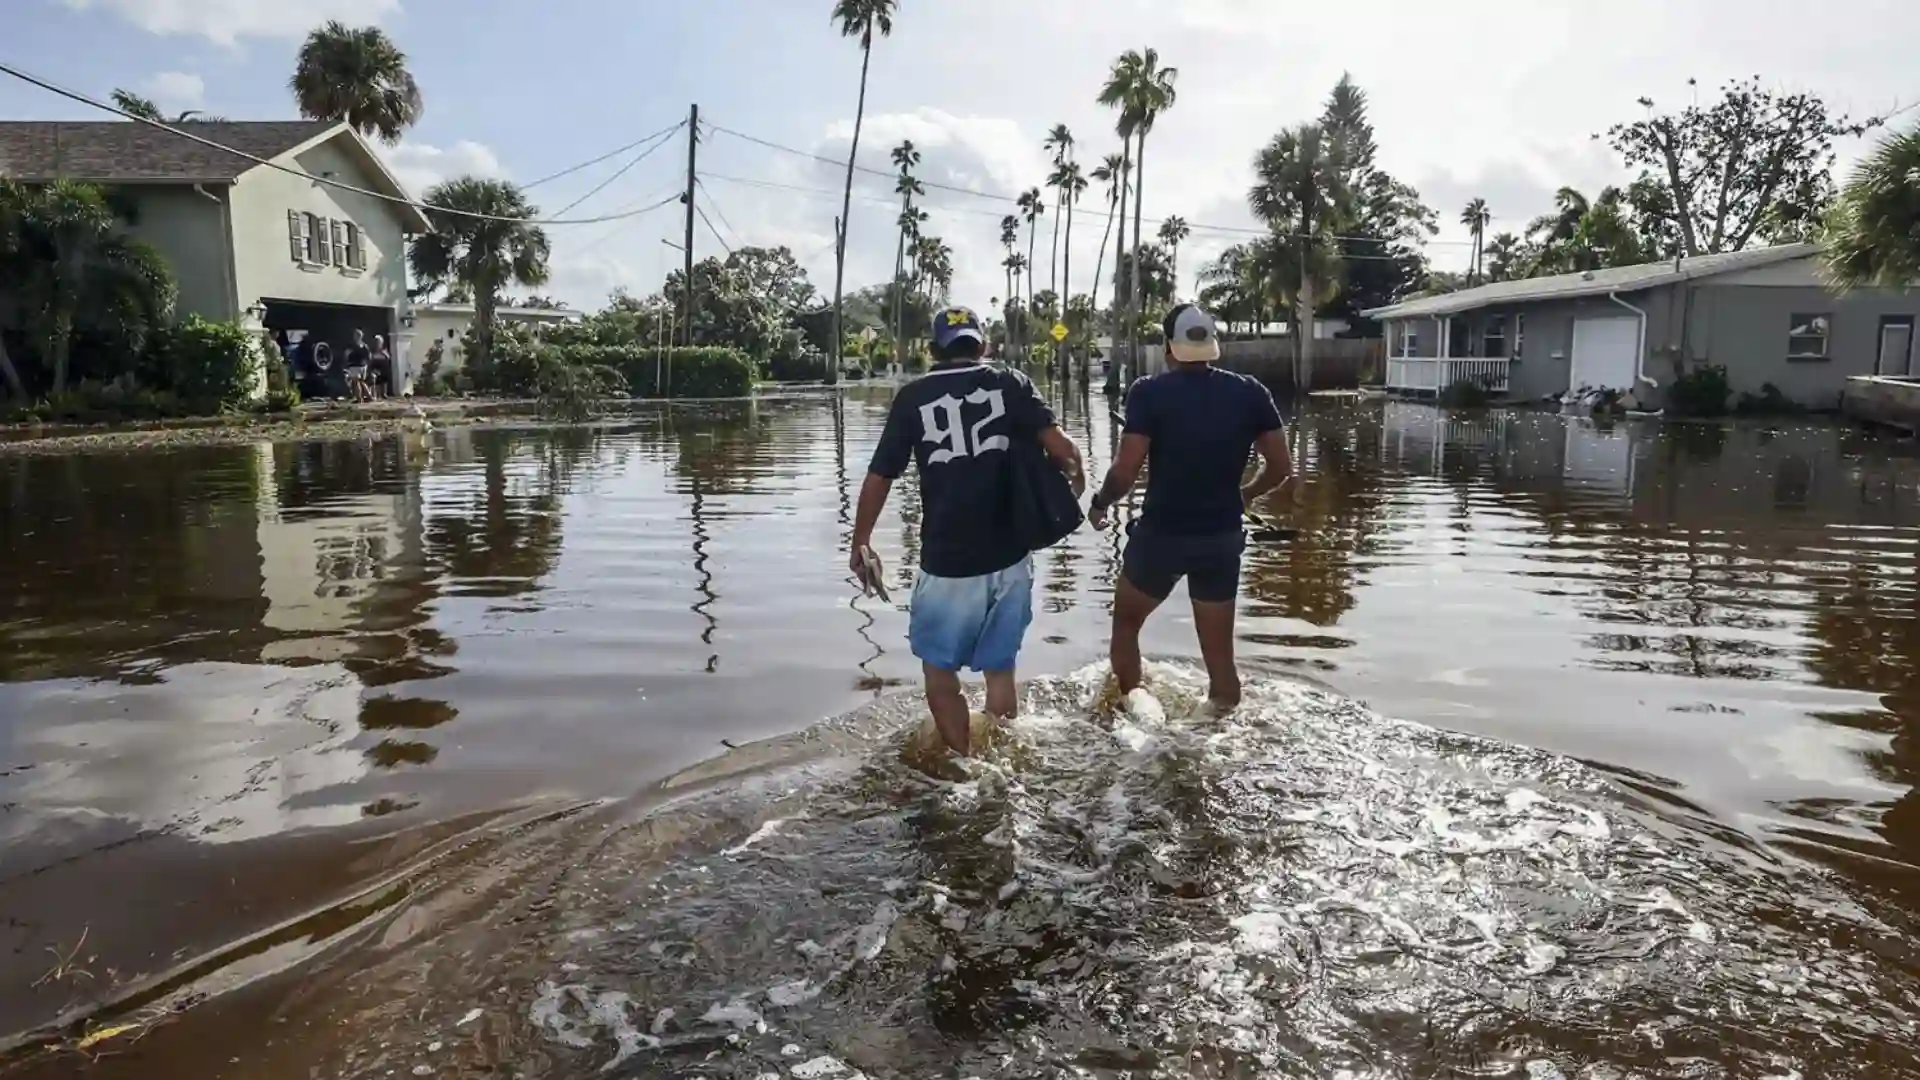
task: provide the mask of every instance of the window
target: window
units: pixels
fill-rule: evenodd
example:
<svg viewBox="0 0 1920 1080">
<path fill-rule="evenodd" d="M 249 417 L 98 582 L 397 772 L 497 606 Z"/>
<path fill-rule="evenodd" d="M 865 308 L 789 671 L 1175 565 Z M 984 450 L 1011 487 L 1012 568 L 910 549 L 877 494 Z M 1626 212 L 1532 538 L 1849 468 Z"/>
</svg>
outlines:
<svg viewBox="0 0 1920 1080">
<path fill-rule="evenodd" d="M 1406 321 L 1398 324 L 1400 336 L 1400 347 L 1399 356 L 1404 357 L 1414 357 L 1418 351 L 1418 334 L 1416 321 Z"/>
<path fill-rule="evenodd" d="M 1524 313 L 1516 313 L 1514 317 L 1514 337 L 1511 354 L 1511 359 L 1521 359 L 1523 350 L 1525 326 L 1525 318 Z"/>
<path fill-rule="evenodd" d="M 1795 313 L 1791 317 L 1789 332 L 1788 355 L 1789 359 L 1824 360 L 1828 358 L 1830 322 L 1831 317 L 1828 313 L 1810 314 Z"/>
<path fill-rule="evenodd" d="M 332 248 L 331 235 L 331 222 L 327 219 L 310 213 L 305 215 L 308 240 L 307 263 L 315 265 L 330 265 Z"/>
<path fill-rule="evenodd" d="M 1481 355 L 1487 358 L 1504 358 L 1506 354 L 1506 319 L 1505 315 L 1491 314 L 1486 316 L 1483 329 L 1483 347 Z"/>
<path fill-rule="evenodd" d="M 329 220 L 328 224 L 331 238 L 331 252 L 332 264 L 344 269 L 348 268 L 347 227 L 346 223 L 336 220 Z"/>
<path fill-rule="evenodd" d="M 355 224 L 348 222 L 342 223 L 346 232 L 345 251 L 346 258 L 345 267 L 354 270 L 365 270 L 367 263 L 363 231 Z"/>
</svg>

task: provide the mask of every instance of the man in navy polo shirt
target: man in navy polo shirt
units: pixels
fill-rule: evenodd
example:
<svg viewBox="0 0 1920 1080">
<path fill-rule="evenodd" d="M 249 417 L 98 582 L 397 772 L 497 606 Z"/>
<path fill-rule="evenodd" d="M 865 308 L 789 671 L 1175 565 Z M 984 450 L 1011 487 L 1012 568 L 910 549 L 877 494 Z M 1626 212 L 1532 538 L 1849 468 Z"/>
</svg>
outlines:
<svg viewBox="0 0 1920 1080">
<path fill-rule="evenodd" d="M 1110 654 L 1113 671 L 1123 695 L 1141 685 L 1140 633 L 1146 619 L 1186 577 L 1196 630 L 1209 679 L 1209 701 L 1221 713 L 1238 705 L 1241 689 L 1234 658 L 1234 620 L 1247 508 L 1268 492 L 1294 484 L 1293 468 L 1282 424 L 1271 394 L 1257 380 L 1213 367 L 1220 354 L 1217 326 L 1211 316 L 1194 304 L 1180 304 L 1163 321 L 1168 370 L 1134 383 L 1127 395 L 1123 437 L 1113 463 L 1090 506 L 1087 520 L 1104 529 L 1109 508 L 1133 487 L 1143 463 L 1149 467 L 1145 505 L 1127 543 L 1114 607 Z M 1258 449 L 1264 466 L 1242 485 L 1251 451 Z"/>
<path fill-rule="evenodd" d="M 1013 668 L 1031 617 L 1032 565 L 1029 549 L 1015 519 L 1009 452 L 1016 440 L 1036 440 L 1067 476 L 1076 497 L 1084 490 L 1080 453 L 1055 423 L 1053 414 L 1025 375 L 982 363 L 986 334 L 973 310 L 957 306 L 933 315 L 933 368 L 897 392 L 859 497 L 848 565 L 857 578 L 864 575 L 862 556 L 894 482 L 911 463 L 918 467 L 922 505 L 920 571 L 912 593 L 909 639 L 913 654 L 922 660 L 928 704 L 939 732 L 952 751 L 970 753 L 969 715 L 958 676 L 963 667 L 985 673 L 987 712 L 1006 719 L 1019 709 Z"/>
</svg>

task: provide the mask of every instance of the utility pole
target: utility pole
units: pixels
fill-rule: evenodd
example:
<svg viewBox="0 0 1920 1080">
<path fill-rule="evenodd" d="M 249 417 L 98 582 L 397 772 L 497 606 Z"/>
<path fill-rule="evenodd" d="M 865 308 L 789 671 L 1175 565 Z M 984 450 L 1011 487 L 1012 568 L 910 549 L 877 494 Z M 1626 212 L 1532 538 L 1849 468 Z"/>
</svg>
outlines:
<svg viewBox="0 0 1920 1080">
<path fill-rule="evenodd" d="M 687 176 L 684 200 L 686 208 L 684 246 L 684 270 L 686 343 L 690 348 L 693 344 L 694 272 L 695 196 L 699 114 L 698 104 L 691 105 L 689 125 Z"/>
</svg>

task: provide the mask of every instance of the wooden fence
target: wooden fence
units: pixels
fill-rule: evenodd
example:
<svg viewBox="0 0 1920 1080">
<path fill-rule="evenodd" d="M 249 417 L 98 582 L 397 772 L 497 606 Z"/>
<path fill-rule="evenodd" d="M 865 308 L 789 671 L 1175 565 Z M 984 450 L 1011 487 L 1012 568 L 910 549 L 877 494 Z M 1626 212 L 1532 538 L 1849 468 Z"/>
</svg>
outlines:
<svg viewBox="0 0 1920 1080">
<path fill-rule="evenodd" d="M 1384 373 L 1384 339 L 1319 339 L 1312 342 L 1313 390 L 1356 388 L 1364 382 L 1378 382 Z M 1294 391 L 1293 365 L 1294 343 L 1290 338 L 1265 338 L 1223 342 L 1219 367 L 1255 377 L 1275 391 L 1288 394 Z M 1165 369 L 1164 347 L 1154 344 L 1140 347 L 1141 362 L 1137 369 L 1141 374 L 1153 374 Z M 1113 357 L 1124 357 L 1127 350 L 1123 345 L 1112 350 Z"/>
</svg>

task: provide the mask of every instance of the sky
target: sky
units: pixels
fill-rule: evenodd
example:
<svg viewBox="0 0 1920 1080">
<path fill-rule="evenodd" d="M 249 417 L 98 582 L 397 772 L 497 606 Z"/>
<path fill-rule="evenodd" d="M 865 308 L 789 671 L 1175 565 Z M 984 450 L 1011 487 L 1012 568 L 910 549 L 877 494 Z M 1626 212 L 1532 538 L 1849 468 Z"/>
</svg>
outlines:
<svg viewBox="0 0 1920 1080">
<path fill-rule="evenodd" d="M 1119 148 L 1112 113 L 1094 100 L 1110 64 L 1123 50 L 1153 46 L 1178 71 L 1176 103 L 1150 134 L 1145 151 L 1145 217 L 1183 216 L 1194 230 L 1179 252 L 1181 295 L 1193 294 L 1197 269 L 1257 225 L 1244 205 L 1254 153 L 1280 129 L 1315 118 L 1343 71 L 1368 93 L 1381 166 L 1417 188 L 1442 222 L 1427 252 L 1437 269 L 1464 269 L 1470 245 L 1458 219 L 1469 198 L 1486 198 L 1495 230 L 1522 230 L 1564 184 L 1589 192 L 1631 178 L 1595 132 L 1644 114 L 1637 98 L 1680 105 L 1732 78 L 1757 75 L 1774 88 L 1813 91 L 1852 115 L 1878 114 L 1920 101 L 1911 43 L 1920 39 L 1920 5 L 1906 0 L 1449 0 L 1368 0 L 1342 5 L 1240 0 L 903 0 L 891 35 L 874 45 L 858 161 L 882 169 L 903 137 L 922 150 L 921 178 L 978 193 L 930 192 L 928 229 L 955 249 L 954 301 L 983 307 L 1004 292 L 998 222 L 1020 191 L 1045 183 L 1047 130 L 1067 123 L 1085 169 Z M 831 294 L 841 170 L 731 133 L 842 161 L 851 144 L 862 57 L 830 20 L 831 0 L 707 0 L 706 4 L 592 0 L 1 0 L 0 60 L 100 99 L 118 85 L 149 95 L 169 110 L 200 108 L 237 120 L 295 117 L 287 82 L 301 37 L 326 19 L 382 26 L 407 54 L 426 101 L 422 121 L 385 156 L 416 197 L 437 181 L 466 173 L 533 182 L 682 121 L 697 101 L 702 116 L 699 257 L 744 245 L 789 246 L 823 294 Z M 649 294 L 678 260 L 685 219 L 677 202 L 610 224 L 553 227 L 552 283 L 541 291 L 582 309 L 598 308 L 616 287 Z M 638 150 L 530 190 L 542 211 L 555 213 L 607 183 L 566 215 L 591 217 L 638 209 L 669 197 L 685 183 L 685 129 L 616 177 Z M 889 178 L 858 176 L 849 237 L 847 289 L 885 281 L 892 269 L 898 208 Z M 1107 219 L 1104 196 L 1092 189 L 1073 220 L 1073 292 L 1088 291 Z M 75 119 L 103 115 L 0 76 L 0 119 Z M 1048 287 L 1053 215 L 1042 219 L 1035 260 Z M 1842 145 L 1843 164 L 1864 147 Z"/>
</svg>

